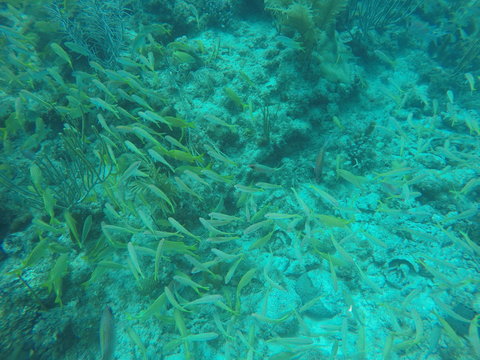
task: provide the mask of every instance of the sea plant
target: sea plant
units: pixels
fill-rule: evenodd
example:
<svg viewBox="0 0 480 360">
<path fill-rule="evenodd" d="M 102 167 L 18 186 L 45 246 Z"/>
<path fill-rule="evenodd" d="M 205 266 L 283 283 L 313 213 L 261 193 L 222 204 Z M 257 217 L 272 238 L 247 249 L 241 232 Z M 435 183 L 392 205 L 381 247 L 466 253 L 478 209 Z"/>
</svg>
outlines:
<svg viewBox="0 0 480 360">
<path fill-rule="evenodd" d="M 4 174 L 0 173 L 0 182 L 9 188 L 15 190 L 18 194 L 38 207 L 50 209 L 54 207 L 65 209 L 70 209 L 81 203 L 88 197 L 95 186 L 105 181 L 114 169 L 107 144 L 94 128 L 94 135 L 100 147 L 93 151 L 91 145 L 87 143 L 87 137 L 83 135 L 73 126 L 67 124 L 61 136 L 63 148 L 56 152 L 54 158 L 49 152 L 43 152 L 30 168 L 31 186 L 26 186 L 15 181 Z"/>
<path fill-rule="evenodd" d="M 323 33 L 326 33 L 328 38 L 334 37 L 334 26 L 336 18 L 346 7 L 347 0 L 266 0 L 265 5 L 266 9 L 272 12 L 278 23 L 281 31 L 293 37 L 298 36 L 307 54 L 310 54 L 321 39 Z"/>
<path fill-rule="evenodd" d="M 349 0 L 346 13 L 346 21 L 350 30 L 352 30 L 354 26 L 358 26 L 362 32 L 363 36 L 367 34 L 369 30 L 375 29 L 379 30 L 384 28 L 389 25 L 396 23 L 406 18 L 414 12 L 423 2 L 423 0 Z"/>
<path fill-rule="evenodd" d="M 111 0 L 107 1 L 91 0 L 80 0 L 73 4 L 69 2 L 55 2 L 51 5 L 50 10 L 53 18 L 59 23 L 62 30 L 67 36 L 69 41 L 66 44 L 71 50 L 78 54 L 88 57 L 89 60 L 97 61 L 108 66 L 115 66 L 121 51 L 125 45 L 125 24 L 127 17 L 125 4 L 128 2 L 124 0 Z"/>
<path fill-rule="evenodd" d="M 344 45 L 338 40 L 335 26 L 337 18 L 345 9 L 348 0 L 267 0 L 264 7 L 272 13 L 277 22 L 280 32 L 300 42 L 302 52 L 300 57 L 309 64 L 314 64 L 321 75 L 329 80 L 350 83 L 352 77 L 350 68 L 348 64 L 348 52 Z"/>
</svg>

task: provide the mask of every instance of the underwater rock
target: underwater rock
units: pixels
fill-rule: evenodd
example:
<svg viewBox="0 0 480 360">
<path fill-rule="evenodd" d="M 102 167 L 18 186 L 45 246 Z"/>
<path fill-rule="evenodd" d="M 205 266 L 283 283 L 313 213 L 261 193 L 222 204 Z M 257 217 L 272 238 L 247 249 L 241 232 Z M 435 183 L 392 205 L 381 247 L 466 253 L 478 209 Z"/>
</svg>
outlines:
<svg viewBox="0 0 480 360">
<path fill-rule="evenodd" d="M 305 304 L 316 297 L 323 295 L 322 299 L 319 300 L 303 313 L 306 315 L 315 319 L 325 319 L 332 318 L 337 315 L 340 311 L 337 304 L 341 303 L 340 296 L 336 294 L 331 283 L 329 274 L 318 270 L 312 270 L 302 275 L 297 281 L 295 289 L 303 304 Z"/>
</svg>

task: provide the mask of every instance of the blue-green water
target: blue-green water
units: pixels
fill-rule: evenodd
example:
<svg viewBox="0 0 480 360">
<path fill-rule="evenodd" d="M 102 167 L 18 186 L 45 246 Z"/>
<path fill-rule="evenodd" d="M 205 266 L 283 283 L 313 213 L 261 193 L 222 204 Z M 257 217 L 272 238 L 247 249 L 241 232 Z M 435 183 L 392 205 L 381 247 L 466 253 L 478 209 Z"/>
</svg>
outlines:
<svg viewBox="0 0 480 360">
<path fill-rule="evenodd" d="M 480 124 L 478 87 L 480 82 L 480 1 L 230 0 L 141 1 L 137 0 L 9 1 L 0 3 L 0 269 L 0 359 L 166 359 L 250 360 L 331 359 L 480 359 L 480 276 Z"/>
</svg>

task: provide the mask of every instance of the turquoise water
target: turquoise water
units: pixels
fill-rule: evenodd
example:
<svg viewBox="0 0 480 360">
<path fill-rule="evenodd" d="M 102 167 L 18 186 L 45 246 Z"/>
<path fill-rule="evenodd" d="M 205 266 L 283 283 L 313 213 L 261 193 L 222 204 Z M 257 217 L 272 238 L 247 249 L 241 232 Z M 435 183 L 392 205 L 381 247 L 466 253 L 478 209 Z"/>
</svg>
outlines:
<svg viewBox="0 0 480 360">
<path fill-rule="evenodd" d="M 8 1 L 0 3 L 0 214 L 0 330 L 0 359 L 207 359 L 211 360 L 368 359 L 480 359 L 480 225 L 480 119 L 479 110 L 480 56 L 479 1 L 268 0 L 102 1 Z"/>
</svg>

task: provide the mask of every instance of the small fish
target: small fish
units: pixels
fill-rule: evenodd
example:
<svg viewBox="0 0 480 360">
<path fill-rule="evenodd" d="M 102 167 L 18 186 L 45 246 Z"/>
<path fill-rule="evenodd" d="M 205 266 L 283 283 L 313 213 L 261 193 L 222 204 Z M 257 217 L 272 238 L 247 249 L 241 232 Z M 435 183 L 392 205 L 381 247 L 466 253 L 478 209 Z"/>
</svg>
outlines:
<svg viewBox="0 0 480 360">
<path fill-rule="evenodd" d="M 353 221 L 345 219 L 330 215 L 320 214 L 315 214 L 315 217 L 320 220 L 320 222 L 324 225 L 328 227 L 345 227 Z"/>
<path fill-rule="evenodd" d="M 252 186 L 247 186 L 240 184 L 233 185 L 238 191 L 251 194 L 252 193 L 256 193 L 263 192 L 264 190 L 260 188 L 250 187 Z"/>
<path fill-rule="evenodd" d="M 154 62 L 153 55 L 150 51 L 149 54 L 149 58 L 146 57 L 142 55 L 139 55 L 139 59 L 141 63 L 147 67 L 150 71 L 154 71 Z"/>
<path fill-rule="evenodd" d="M 248 105 L 244 103 L 243 102 L 240 96 L 232 89 L 228 87 L 225 87 L 224 89 L 224 93 L 235 106 L 242 110 L 242 111 L 247 108 Z"/>
<path fill-rule="evenodd" d="M 184 151 L 189 152 L 189 149 L 179 141 L 176 139 L 168 135 L 167 135 L 163 138 L 166 140 L 171 144 L 176 147 L 181 149 Z"/>
<path fill-rule="evenodd" d="M 196 126 L 191 122 L 189 122 L 183 119 L 183 118 L 172 116 L 164 116 L 164 118 L 171 127 L 186 128 L 191 128 Z"/>
<path fill-rule="evenodd" d="M 128 67 L 137 68 L 142 66 L 133 60 L 127 57 L 119 57 L 117 60 L 117 62 L 124 66 Z"/>
<path fill-rule="evenodd" d="M 296 41 L 291 38 L 285 36 L 279 35 L 281 36 L 277 36 L 277 40 L 283 45 L 287 48 L 293 49 L 294 50 L 305 51 L 305 49 L 301 44 L 300 42 Z"/>
<path fill-rule="evenodd" d="M 144 158 L 144 155 L 142 151 L 134 144 L 131 141 L 127 140 L 123 142 L 126 148 L 137 155 L 141 158 Z"/>
<path fill-rule="evenodd" d="M 273 174 L 277 172 L 283 168 L 283 166 L 278 168 L 274 168 L 264 165 L 254 163 L 256 164 L 249 164 L 248 167 L 249 167 L 253 170 L 258 173 L 267 174 Z"/>
<path fill-rule="evenodd" d="M 130 127 L 124 126 L 127 130 L 135 134 L 138 138 L 142 140 L 146 140 L 152 143 L 153 145 L 162 147 L 160 146 L 163 146 L 144 128 L 137 126 Z M 117 126 L 117 129 L 121 129 L 121 126 Z"/>
<path fill-rule="evenodd" d="M 168 167 L 174 174 L 175 170 L 169 162 L 158 152 L 153 149 L 149 149 L 148 152 L 148 153 L 152 159 L 163 164 L 167 167 Z M 167 152 L 167 150 L 162 147 L 158 148 L 165 152 Z"/>
<path fill-rule="evenodd" d="M 212 212 L 208 214 L 212 219 L 223 220 L 228 222 L 235 221 L 240 221 L 241 219 L 241 218 L 234 216 L 217 212 Z"/>
<path fill-rule="evenodd" d="M 210 237 L 206 239 L 207 242 L 214 243 L 223 243 L 232 241 L 237 240 L 241 237 L 238 236 L 230 236 L 226 237 Z"/>
<path fill-rule="evenodd" d="M 378 173 L 374 174 L 376 175 L 375 179 L 382 177 L 382 178 L 389 177 L 401 177 L 407 175 L 416 171 L 416 169 L 415 168 L 407 167 L 393 167 L 392 170 L 382 173 Z"/>
<path fill-rule="evenodd" d="M 475 84 L 475 80 L 472 74 L 470 73 L 465 73 L 465 77 L 469 85 L 470 89 L 471 92 L 476 91 Z"/>
<path fill-rule="evenodd" d="M 115 108 L 115 105 L 110 104 L 100 98 L 96 97 L 94 97 L 89 98 L 89 99 L 92 104 L 97 107 L 112 113 L 118 120 L 119 118 L 118 112 Z"/>
<path fill-rule="evenodd" d="M 114 317 L 111 309 L 108 305 L 104 310 L 101 318 L 100 325 L 100 340 L 101 356 L 101 360 L 109 360 L 113 359 L 115 344 L 115 330 Z"/>
<path fill-rule="evenodd" d="M 214 181 L 221 182 L 229 184 L 232 182 L 232 176 L 223 176 L 211 170 L 206 169 L 202 169 L 204 170 L 201 170 L 201 174 L 210 179 Z"/>
<path fill-rule="evenodd" d="M 203 342 L 210 341 L 215 339 L 219 336 L 217 333 L 213 332 L 209 332 L 205 333 L 195 334 L 190 334 L 183 338 L 185 340 L 189 342 Z"/>
<path fill-rule="evenodd" d="M 146 100 L 145 100 L 141 97 L 135 94 L 133 94 L 132 96 L 131 94 L 131 99 L 138 104 L 144 107 L 145 108 L 150 109 L 148 110 L 153 111 L 153 108 L 148 104 Z"/>
<path fill-rule="evenodd" d="M 333 116 L 332 118 L 332 122 L 341 130 L 345 130 L 345 128 L 341 121 L 337 116 Z"/>
<path fill-rule="evenodd" d="M 137 255 L 134 245 L 130 242 L 129 242 L 127 246 L 128 252 L 133 265 L 137 273 L 139 273 L 142 278 L 146 278 L 145 277 L 141 269 Z"/>
<path fill-rule="evenodd" d="M 259 229 L 271 224 L 272 222 L 272 220 L 268 219 L 253 224 L 244 229 L 243 234 L 246 235 L 247 235 L 256 231 L 259 230 Z"/>
<path fill-rule="evenodd" d="M 212 225 L 209 221 L 201 217 L 200 216 L 199 220 L 204 228 L 209 231 L 210 235 L 223 235 L 228 236 L 233 235 L 233 233 L 229 233 L 219 230 Z"/>
<path fill-rule="evenodd" d="M 226 253 L 218 249 L 214 248 L 210 250 L 222 261 L 226 262 L 230 262 L 237 259 L 239 257 L 243 256 L 243 254 L 242 253 L 232 254 Z"/>
<path fill-rule="evenodd" d="M 66 47 L 67 47 L 72 51 L 78 54 L 82 55 L 86 57 L 90 57 L 92 55 L 89 50 L 88 50 L 84 47 L 73 42 L 68 42 L 68 41 L 64 43 Z"/>
<path fill-rule="evenodd" d="M 217 125 L 223 126 L 232 129 L 236 129 L 236 125 L 229 124 L 223 120 L 213 115 L 209 114 L 207 114 L 206 116 L 205 114 L 205 119 L 214 124 Z"/>
<path fill-rule="evenodd" d="M 314 169 L 315 179 L 318 183 L 321 180 L 322 176 L 324 161 L 325 154 L 326 150 L 330 143 L 330 138 L 327 138 L 322 147 L 317 155 Z"/>
<path fill-rule="evenodd" d="M 321 197 L 323 201 L 330 205 L 331 205 L 335 208 L 338 208 L 339 206 L 339 202 L 331 195 L 327 193 L 327 192 L 320 188 L 311 184 L 308 186 L 317 194 Z"/>
<path fill-rule="evenodd" d="M 193 190 L 178 177 L 175 176 L 174 179 L 175 183 L 177 184 L 179 188 L 185 192 L 190 194 L 190 195 L 194 196 L 200 200 L 203 200 L 203 198 L 197 193 Z"/>
<path fill-rule="evenodd" d="M 94 61 L 90 61 L 89 64 L 93 69 L 100 73 L 105 73 L 105 69 L 98 63 Z"/>
<path fill-rule="evenodd" d="M 449 89 L 446 93 L 450 104 L 453 104 L 454 102 L 454 95 L 452 91 L 450 90 Z"/>
<path fill-rule="evenodd" d="M 367 182 L 368 179 L 362 176 L 358 176 L 346 170 L 342 169 L 337 169 L 337 175 L 341 177 L 355 186 L 359 188 L 362 188 L 364 183 Z"/>
<path fill-rule="evenodd" d="M 100 90 L 104 93 L 111 97 L 109 98 L 115 99 L 115 97 L 112 93 L 107 87 L 107 86 L 97 79 L 94 79 L 90 81 Z"/>
<path fill-rule="evenodd" d="M 199 237 L 193 234 L 189 231 L 176 220 L 174 218 L 170 217 L 167 219 L 170 224 L 171 224 L 173 228 L 179 232 L 192 238 L 200 242 L 202 242 L 202 239 Z"/>
<path fill-rule="evenodd" d="M 27 40 L 27 38 L 16 30 L 12 28 L 6 26 L 0 25 L 0 34 L 6 35 L 4 36 L 6 37 L 10 37 L 17 38 L 23 40 Z"/>
<path fill-rule="evenodd" d="M 207 290 L 208 292 L 209 288 L 201 285 L 192 280 L 187 274 L 182 274 L 173 276 L 175 277 L 172 278 L 179 283 L 185 286 L 192 288 L 196 293 L 200 295 L 200 291 L 199 289 Z"/>
<path fill-rule="evenodd" d="M 296 214 L 277 213 L 267 213 L 263 216 L 267 219 L 276 220 L 283 220 L 288 219 L 301 217 L 300 215 Z"/>
<path fill-rule="evenodd" d="M 132 328 L 128 327 L 127 328 L 127 333 L 130 338 L 132 341 L 138 348 L 142 354 L 142 356 L 143 360 L 147 360 L 147 352 L 145 347 L 142 341 L 138 335 Z"/>
<path fill-rule="evenodd" d="M 194 64 L 196 63 L 196 59 L 194 57 L 187 53 L 182 51 L 174 51 L 172 55 L 172 58 L 175 60 L 176 64 Z"/>
<path fill-rule="evenodd" d="M 65 83 L 62 77 L 59 73 L 57 67 L 50 67 L 46 69 L 48 73 L 61 87 L 65 87 Z M 67 99 L 72 102 L 75 102 L 75 105 L 79 105 L 81 106 L 81 102 L 80 104 L 78 104 L 78 100 L 75 98 L 67 96 Z"/>
<path fill-rule="evenodd" d="M 166 194 L 163 191 L 153 184 L 150 184 L 146 186 L 152 191 L 152 193 L 164 201 L 169 205 L 172 212 L 175 212 L 175 209 L 173 204 Z"/>
<path fill-rule="evenodd" d="M 50 44 L 51 49 L 61 58 L 66 62 L 69 64 L 70 68 L 74 69 L 73 68 L 72 62 L 69 56 L 65 50 L 59 45 L 57 43 L 54 43 Z"/>
<path fill-rule="evenodd" d="M 193 274 L 200 272 L 206 272 L 210 274 L 211 276 L 216 277 L 216 276 L 210 269 L 209 271 L 209 267 L 214 265 L 218 263 L 216 262 L 211 262 L 210 264 L 204 263 L 202 263 L 193 257 L 193 256 L 186 254 L 184 256 L 194 267 L 191 272 Z"/>
<path fill-rule="evenodd" d="M 187 310 L 179 304 L 179 303 L 175 297 L 174 293 L 166 286 L 164 288 L 164 292 L 166 296 L 167 299 L 174 308 L 181 311 L 186 312 L 192 312 L 188 310 Z"/>
<path fill-rule="evenodd" d="M 376 49 L 378 50 L 374 50 L 374 53 L 377 57 L 379 59 L 385 63 L 390 65 L 393 68 L 395 68 L 396 64 L 394 60 L 389 56 L 385 53 L 380 50 Z"/>
<path fill-rule="evenodd" d="M 185 161 L 191 163 L 195 162 L 196 161 L 202 161 L 203 159 L 203 155 L 194 155 L 189 152 L 173 149 L 174 150 L 170 150 L 165 154 L 168 156 L 180 161 Z"/>
<path fill-rule="evenodd" d="M 259 183 L 255 183 L 255 187 L 256 186 L 265 190 L 269 190 L 280 189 L 283 187 L 280 185 L 263 182 L 257 182 Z"/>
<path fill-rule="evenodd" d="M 229 165 L 233 165 L 236 166 L 237 164 L 233 161 L 229 159 L 226 155 L 222 153 L 217 149 L 212 146 L 208 145 L 204 145 L 207 150 L 207 154 L 211 157 L 224 163 Z"/>
<path fill-rule="evenodd" d="M 206 295 L 193 301 L 186 304 L 185 303 L 185 307 L 197 305 L 213 304 L 217 302 L 221 301 L 224 299 L 222 295 L 215 294 L 213 295 Z"/>
</svg>

